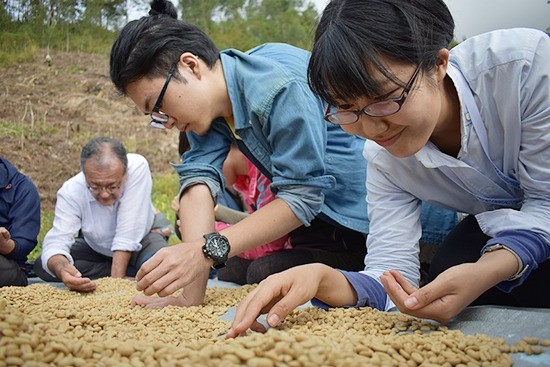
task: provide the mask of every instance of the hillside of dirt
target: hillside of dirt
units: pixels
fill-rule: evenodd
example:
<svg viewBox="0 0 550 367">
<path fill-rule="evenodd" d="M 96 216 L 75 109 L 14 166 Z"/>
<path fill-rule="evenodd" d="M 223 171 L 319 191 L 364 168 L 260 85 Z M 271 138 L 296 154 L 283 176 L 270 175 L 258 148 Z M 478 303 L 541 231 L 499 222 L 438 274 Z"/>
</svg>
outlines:
<svg viewBox="0 0 550 367">
<path fill-rule="evenodd" d="M 43 210 L 54 210 L 56 192 L 66 180 L 79 171 L 79 157 L 82 146 L 93 137 L 109 136 L 123 141 L 128 151 L 141 154 L 147 158 L 154 174 L 173 172 L 168 162 L 177 162 L 177 130 L 150 129 L 147 118 L 135 108 L 132 101 L 117 94 L 109 79 L 108 55 L 56 52 L 51 52 L 51 66 L 44 62 L 46 53 L 44 49 L 36 56 L 35 61 L 7 68 L 0 68 L 0 155 L 7 159 L 33 180 L 41 196 Z"/>
</svg>

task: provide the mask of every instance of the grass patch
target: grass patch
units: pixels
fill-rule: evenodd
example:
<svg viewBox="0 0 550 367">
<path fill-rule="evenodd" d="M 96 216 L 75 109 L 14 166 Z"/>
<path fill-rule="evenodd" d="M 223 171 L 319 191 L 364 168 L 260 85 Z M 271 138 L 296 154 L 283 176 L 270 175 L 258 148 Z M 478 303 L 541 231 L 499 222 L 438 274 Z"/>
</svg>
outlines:
<svg viewBox="0 0 550 367">
<path fill-rule="evenodd" d="M 21 136 L 23 125 L 9 121 L 4 120 L 0 120 L 0 136 L 6 137 L 17 138 Z"/>
<path fill-rule="evenodd" d="M 6 67 L 19 64 L 20 63 L 33 61 L 39 49 L 39 45 L 36 39 L 30 34 L 19 32 L 8 32 L 0 32 L 0 48 L 3 52 L 0 52 L 0 66 Z"/>
<path fill-rule="evenodd" d="M 54 213 L 46 211 L 41 211 L 41 219 L 40 232 L 38 236 L 38 241 L 37 245 L 29 255 L 28 259 L 33 261 L 40 255 L 44 238 L 47 233 L 52 227 L 53 225 Z"/>
<path fill-rule="evenodd" d="M 0 33 L 0 67 L 7 67 L 34 60 L 39 49 L 48 47 L 52 50 L 101 54 L 108 55 L 118 32 L 109 30 L 98 26 L 86 24 L 73 24 L 62 22 L 50 27 L 40 22 L 28 22 L 10 21 L 0 17 L 3 23 L 7 20 L 2 26 Z"/>
<path fill-rule="evenodd" d="M 153 180 L 152 201 L 155 208 L 165 214 L 171 223 L 174 224 L 175 220 L 175 212 L 171 207 L 171 203 L 174 197 L 177 195 L 179 186 L 178 182 L 178 178 L 175 172 L 174 173 L 158 174 L 153 176 Z M 169 245 L 180 243 L 179 239 L 173 233 L 169 240 Z"/>
<path fill-rule="evenodd" d="M 8 137 L 16 139 L 23 139 L 23 140 L 39 136 L 55 133 L 58 130 L 55 127 L 44 122 L 45 118 L 43 120 L 37 119 L 33 125 L 27 121 L 29 118 L 28 115 L 23 123 L 4 120 L 0 120 L 0 136 L 4 137 Z"/>
</svg>

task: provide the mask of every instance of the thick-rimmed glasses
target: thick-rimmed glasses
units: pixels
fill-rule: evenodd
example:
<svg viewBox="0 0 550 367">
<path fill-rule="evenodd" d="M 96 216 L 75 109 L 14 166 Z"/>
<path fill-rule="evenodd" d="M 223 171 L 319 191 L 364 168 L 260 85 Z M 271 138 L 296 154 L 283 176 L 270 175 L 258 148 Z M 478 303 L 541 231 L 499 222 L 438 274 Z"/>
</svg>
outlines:
<svg viewBox="0 0 550 367">
<path fill-rule="evenodd" d="M 352 124 L 358 121 L 361 115 L 365 114 L 372 117 L 384 117 L 392 115 L 398 112 L 404 103 L 408 95 L 421 68 L 421 64 L 419 64 L 409 81 L 404 88 L 402 94 L 398 97 L 375 102 L 367 105 L 359 110 L 330 112 L 332 106 L 328 105 L 325 114 L 324 119 L 329 122 L 340 125 Z"/>
<path fill-rule="evenodd" d="M 105 190 L 107 193 L 112 195 L 120 189 L 122 185 L 121 181 L 120 183 L 117 183 L 106 186 L 88 186 L 88 188 L 92 194 L 97 195 L 101 193 Z"/>
<path fill-rule="evenodd" d="M 172 77 L 176 67 L 177 63 L 174 63 L 170 70 L 168 74 L 165 82 L 157 100 L 150 114 L 151 119 L 150 123 L 150 127 L 161 129 L 165 129 L 164 124 L 169 120 L 169 116 L 160 110 L 162 105 L 162 101 L 168 85 Z"/>
</svg>

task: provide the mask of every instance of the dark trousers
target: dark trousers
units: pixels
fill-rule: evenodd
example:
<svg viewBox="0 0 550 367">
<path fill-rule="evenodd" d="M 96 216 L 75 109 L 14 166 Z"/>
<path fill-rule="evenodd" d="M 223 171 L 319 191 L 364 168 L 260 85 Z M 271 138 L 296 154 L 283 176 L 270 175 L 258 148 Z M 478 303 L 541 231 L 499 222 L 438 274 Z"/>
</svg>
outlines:
<svg viewBox="0 0 550 367">
<path fill-rule="evenodd" d="M 482 232 L 475 217 L 471 215 L 463 220 L 452 230 L 444 241 L 439 247 L 431 262 L 429 279 L 432 280 L 438 275 L 447 269 L 458 264 L 475 262 L 481 257 L 480 252 L 482 248 L 490 238 Z M 502 305 L 520 307 L 539 307 L 546 308 L 550 307 L 550 265 L 550 261 L 547 260 L 531 273 L 523 284 L 513 289 L 510 293 L 506 293 L 493 287 L 480 296 L 472 305 Z"/>
<path fill-rule="evenodd" d="M 311 263 L 322 263 L 335 268 L 352 271 L 359 271 L 364 269 L 364 258 L 366 254 L 366 235 L 355 231 L 335 226 L 317 218 L 313 221 L 309 227 L 302 226 L 290 233 L 290 239 L 293 249 L 284 250 L 253 260 L 249 260 L 238 257 L 234 257 L 228 260 L 225 267 L 218 270 L 218 280 L 228 281 L 240 284 L 251 284 L 258 283 L 270 275 L 300 265 Z"/>
<path fill-rule="evenodd" d="M 7 286 L 25 286 L 29 283 L 26 275 L 21 269 L 19 265 L 16 261 L 9 259 L 2 255 L 0 255 L 0 287 Z"/>
<path fill-rule="evenodd" d="M 105 277 L 109 277 L 111 273 L 112 258 L 98 253 L 91 248 L 82 237 L 77 237 L 75 242 L 71 247 L 70 253 L 74 260 L 74 266 L 79 270 L 83 277 L 94 279 Z M 160 234 L 151 232 L 141 240 L 142 248 L 140 251 L 132 253 L 127 270 L 127 276 L 134 276 L 143 263 L 151 257 L 159 250 L 167 245 L 166 238 Z M 53 277 L 43 269 L 42 265 L 41 256 L 35 260 L 34 270 L 38 277 L 49 282 L 57 282 L 61 281 L 57 277 Z"/>
</svg>

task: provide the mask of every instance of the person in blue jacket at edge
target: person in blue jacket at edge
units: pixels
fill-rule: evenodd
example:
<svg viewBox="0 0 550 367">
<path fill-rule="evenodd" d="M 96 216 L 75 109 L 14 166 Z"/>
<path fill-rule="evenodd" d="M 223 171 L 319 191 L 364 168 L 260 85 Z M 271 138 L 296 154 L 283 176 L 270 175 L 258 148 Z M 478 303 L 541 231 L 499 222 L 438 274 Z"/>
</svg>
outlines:
<svg viewBox="0 0 550 367">
<path fill-rule="evenodd" d="M 110 63 L 111 80 L 120 92 L 130 97 L 139 109 L 150 116 L 152 127 L 176 128 L 187 133 L 191 149 L 182 156 L 182 163 L 176 166 L 180 182 L 180 227 L 183 243 L 161 250 L 141 267 L 136 276 L 138 290 L 142 290 L 147 297 L 156 294 L 164 298 L 159 301 L 155 296 L 140 305 L 195 305 L 203 302 L 210 267 L 222 268 L 228 258 L 289 234 L 292 248 L 259 258 L 264 275 L 259 279 L 295 266 L 310 263 L 322 263 L 329 267 L 358 271 L 364 267 L 365 237 L 369 230 L 365 198 L 366 163 L 361 154 L 365 139 L 347 134 L 340 126 L 323 122 L 325 104 L 309 88 L 307 81 L 308 52 L 286 44 L 264 44 L 246 52 L 231 49 L 220 52 L 209 37 L 196 26 L 177 20 L 177 14 L 172 4 L 164 0 L 156 0 L 151 3 L 150 15 L 128 23 L 123 29 L 112 47 Z M 222 171 L 222 165 L 233 143 L 271 182 L 276 198 L 240 222 L 218 232 L 214 232 L 214 206 L 225 181 Z M 444 224 L 456 222 L 455 212 L 432 208 L 431 215 L 437 219 L 443 214 Z M 185 292 L 179 297 L 169 296 L 182 287 Z M 449 228 L 444 225 L 433 229 L 442 234 Z"/>
<path fill-rule="evenodd" d="M 27 257 L 37 244 L 37 239 L 40 229 L 40 198 L 36 187 L 30 179 L 15 168 L 9 161 L 0 156 L 0 286 L 26 286 L 28 281 L 25 269 Z"/>
<path fill-rule="evenodd" d="M 319 306 L 368 306 L 382 310 L 396 309 L 414 316 L 446 323 L 469 305 L 488 304 L 522 307 L 550 307 L 550 82 L 550 36 L 532 28 L 498 30 L 470 38 L 449 50 L 454 30 L 454 21 L 443 0 L 333 0 L 326 6 L 316 32 L 308 72 L 311 88 L 329 105 L 324 118 L 331 123 L 341 125 L 348 133 L 366 137 L 364 153 L 368 163 L 367 195 L 370 224 L 364 270 L 357 272 L 339 271 L 320 264 L 303 265 L 275 275 L 262 282 L 240 303 L 228 337 L 238 336 L 250 328 L 265 329 L 255 321 L 261 311 L 267 312 L 268 325 L 275 326 L 295 307 L 311 299 Z M 467 214 L 441 244 L 430 265 L 430 282 L 419 289 L 418 241 L 421 235 L 420 200 Z"/>
</svg>

